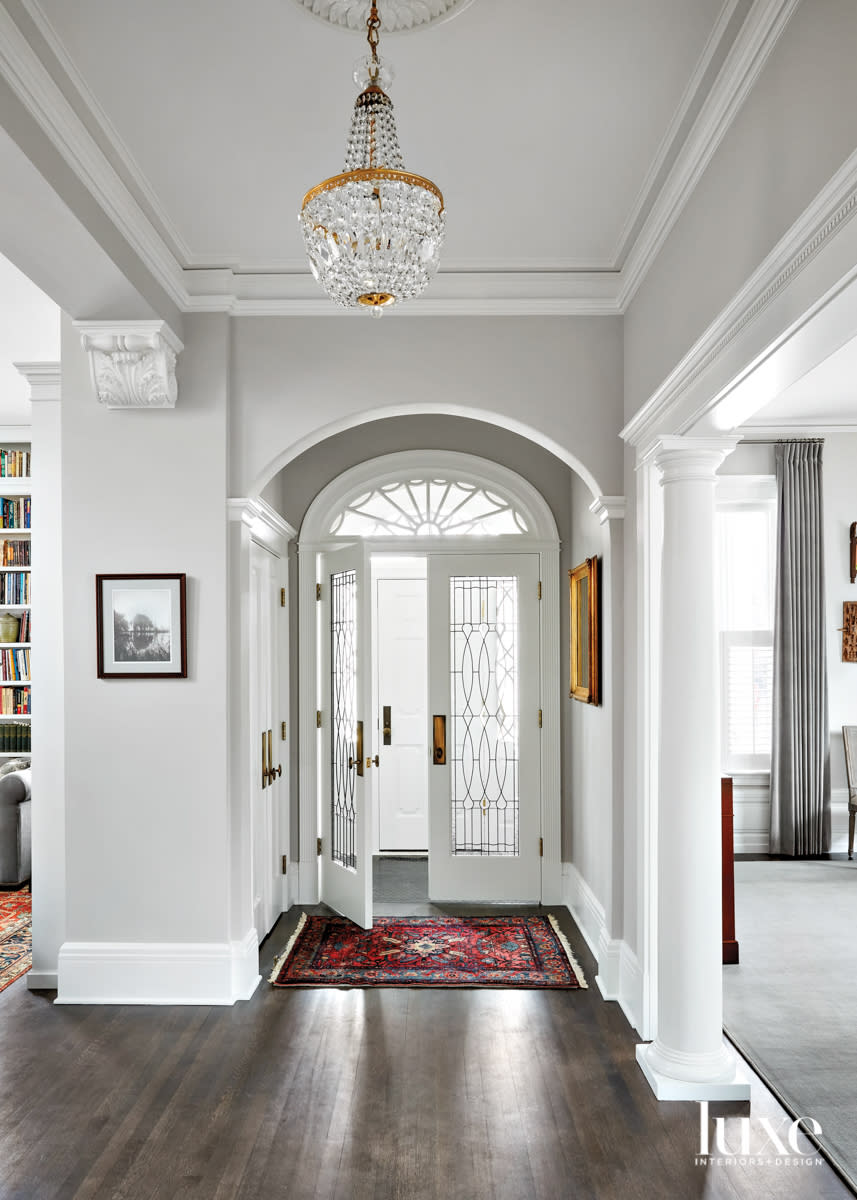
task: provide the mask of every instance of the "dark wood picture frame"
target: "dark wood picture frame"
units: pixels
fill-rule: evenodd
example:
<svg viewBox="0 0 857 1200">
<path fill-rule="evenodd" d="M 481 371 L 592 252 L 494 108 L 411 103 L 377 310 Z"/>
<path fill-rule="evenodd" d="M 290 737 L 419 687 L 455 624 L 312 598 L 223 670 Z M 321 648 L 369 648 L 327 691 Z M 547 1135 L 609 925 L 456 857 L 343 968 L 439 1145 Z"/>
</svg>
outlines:
<svg viewBox="0 0 857 1200">
<path fill-rule="evenodd" d="M 186 575 L 182 573 L 96 574 L 96 625 L 97 677 L 104 679 L 166 679 L 187 678 Z"/>
<path fill-rule="evenodd" d="M 569 572 L 570 636 L 570 677 L 569 694 L 571 698 L 594 705 L 600 704 L 599 560 L 596 556 L 588 559 Z"/>
</svg>

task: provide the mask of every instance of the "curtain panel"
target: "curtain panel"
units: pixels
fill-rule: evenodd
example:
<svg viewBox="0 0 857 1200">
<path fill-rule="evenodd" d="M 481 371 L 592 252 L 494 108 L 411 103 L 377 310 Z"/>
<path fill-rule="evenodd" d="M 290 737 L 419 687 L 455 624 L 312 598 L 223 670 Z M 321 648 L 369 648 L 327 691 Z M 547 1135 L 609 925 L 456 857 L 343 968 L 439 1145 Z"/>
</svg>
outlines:
<svg viewBox="0 0 857 1200">
<path fill-rule="evenodd" d="M 828 853 L 831 842 L 829 735 L 823 546 L 822 444 L 819 439 L 776 444 L 778 514 L 773 655 L 773 702 L 770 853 L 797 857 Z"/>
</svg>

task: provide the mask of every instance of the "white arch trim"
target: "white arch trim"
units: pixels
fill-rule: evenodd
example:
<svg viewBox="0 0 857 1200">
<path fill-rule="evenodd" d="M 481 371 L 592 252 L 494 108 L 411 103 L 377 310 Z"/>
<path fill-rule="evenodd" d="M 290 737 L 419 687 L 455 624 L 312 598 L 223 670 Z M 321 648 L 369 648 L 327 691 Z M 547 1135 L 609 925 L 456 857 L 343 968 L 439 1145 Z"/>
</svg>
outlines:
<svg viewBox="0 0 857 1200">
<path fill-rule="evenodd" d="M 477 456 L 453 451 L 416 450 L 393 453 L 365 461 L 348 470 L 329 483 L 310 504 L 301 527 L 300 543 L 322 544 L 335 536 L 330 533 L 332 522 L 346 507 L 370 488 L 375 489 L 399 481 L 417 478 L 451 478 L 473 483 L 508 499 L 527 521 L 529 533 L 511 536 L 521 543 L 558 543 L 558 532 L 554 516 L 541 494 L 517 472 Z M 402 544 L 412 544 L 411 539 L 405 537 L 397 539 Z M 419 538 L 420 546 L 436 540 Z M 449 540 L 444 538 L 441 543 L 446 546 Z"/>
<path fill-rule="evenodd" d="M 255 477 L 246 494 L 255 495 L 260 493 L 275 475 L 293 460 L 320 442 L 369 422 L 403 416 L 442 415 L 462 417 L 495 425 L 535 443 L 554 455 L 578 474 L 595 498 L 603 494 L 603 489 L 592 473 L 576 455 L 540 430 L 521 421 L 497 412 L 465 405 L 444 402 L 435 404 L 410 405 L 401 403 L 364 410 L 356 414 L 349 414 L 317 428 L 279 453 Z"/>
<path fill-rule="evenodd" d="M 420 473 L 438 475 L 448 471 L 505 495 L 518 506 L 530 524 L 530 533 L 492 537 L 402 537 L 365 539 L 371 550 L 406 554 L 439 552 L 471 555 L 481 549 L 540 553 L 544 602 L 540 612 L 541 704 L 543 715 L 541 739 L 541 818 L 544 848 L 542 863 L 542 903 L 562 903 L 560 711 L 560 605 L 549 600 L 559 596 L 559 537 L 553 513 L 538 490 L 516 472 L 480 457 L 457 452 L 418 450 L 379 456 L 342 473 L 322 490 L 310 506 L 302 523 L 298 546 L 299 581 L 300 777 L 300 903 L 311 904 L 319 901 L 316 841 L 318 830 L 318 760 L 316 720 L 318 673 L 316 595 L 318 551 L 353 539 L 329 535 L 330 523 L 348 502 L 371 487 Z"/>
</svg>

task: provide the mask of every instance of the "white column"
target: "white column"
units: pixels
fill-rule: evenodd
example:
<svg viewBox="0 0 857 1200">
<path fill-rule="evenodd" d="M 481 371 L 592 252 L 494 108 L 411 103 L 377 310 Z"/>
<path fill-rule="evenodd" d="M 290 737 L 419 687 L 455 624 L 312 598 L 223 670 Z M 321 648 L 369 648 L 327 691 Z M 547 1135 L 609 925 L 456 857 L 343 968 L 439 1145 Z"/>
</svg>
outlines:
<svg viewBox="0 0 857 1200">
<path fill-rule="evenodd" d="M 66 820 L 64 722 L 61 448 L 61 369 L 59 363 L 24 363 L 15 365 L 29 383 L 32 406 L 31 428 L 33 525 L 32 570 L 33 677 L 36 694 L 32 718 L 32 873 L 33 911 L 32 942 L 33 967 L 26 977 L 29 989 L 56 989 L 59 948 L 65 939 L 66 892 Z"/>
<path fill-rule="evenodd" d="M 735 1053 L 724 1044 L 722 1032 L 722 973 L 721 850 L 719 784 L 719 687 L 715 611 L 714 487 L 716 471 L 739 438 L 663 437 L 656 450 L 655 463 L 662 473 L 664 516 L 661 601 L 661 664 L 658 829 L 658 928 L 657 1033 L 654 1043 L 637 1046 L 637 1059 L 659 1100 L 750 1099 L 749 1083 L 737 1073 Z"/>
</svg>

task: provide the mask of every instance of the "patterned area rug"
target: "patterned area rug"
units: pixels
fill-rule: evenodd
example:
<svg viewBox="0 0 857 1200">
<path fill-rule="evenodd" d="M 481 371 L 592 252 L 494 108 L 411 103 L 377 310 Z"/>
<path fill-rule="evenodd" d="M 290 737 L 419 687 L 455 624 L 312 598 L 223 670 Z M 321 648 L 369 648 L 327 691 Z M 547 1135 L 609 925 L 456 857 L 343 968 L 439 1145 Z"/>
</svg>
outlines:
<svg viewBox="0 0 857 1200">
<path fill-rule="evenodd" d="M 553 916 L 376 917 L 372 931 L 366 931 L 339 916 L 309 916 L 304 914 L 285 952 L 276 963 L 269 981 L 277 987 L 320 986 L 324 987 L 551 988 L 587 988 L 587 984 L 565 938 Z"/>
<path fill-rule="evenodd" d="M 0 992 L 28 971 L 31 966 L 31 897 L 29 886 L 13 892 L 0 892 Z"/>
</svg>

